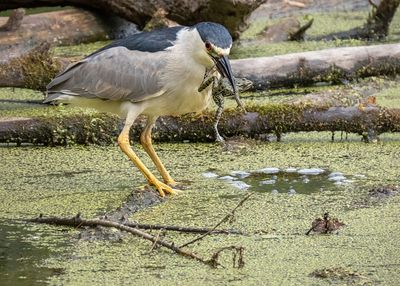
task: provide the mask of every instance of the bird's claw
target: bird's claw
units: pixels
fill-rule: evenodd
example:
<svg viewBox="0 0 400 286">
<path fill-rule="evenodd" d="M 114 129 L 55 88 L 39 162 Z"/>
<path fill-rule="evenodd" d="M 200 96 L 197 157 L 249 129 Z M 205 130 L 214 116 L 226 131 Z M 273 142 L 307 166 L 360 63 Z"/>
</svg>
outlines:
<svg viewBox="0 0 400 286">
<path fill-rule="evenodd" d="M 165 197 L 165 193 L 170 194 L 177 194 L 181 191 L 172 188 L 172 187 L 164 183 L 163 183 L 156 179 L 150 179 L 149 182 L 149 184 L 155 187 L 159 193 L 161 197 Z"/>
</svg>

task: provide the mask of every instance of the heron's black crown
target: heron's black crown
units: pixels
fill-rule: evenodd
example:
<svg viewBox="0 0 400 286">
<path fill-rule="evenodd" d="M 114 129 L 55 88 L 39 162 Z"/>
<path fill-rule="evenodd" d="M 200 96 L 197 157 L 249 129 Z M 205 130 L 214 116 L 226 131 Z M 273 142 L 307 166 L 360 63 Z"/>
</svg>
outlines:
<svg viewBox="0 0 400 286">
<path fill-rule="evenodd" d="M 230 48 L 232 44 L 232 38 L 228 31 L 223 25 L 215 23 L 209 22 L 202 22 L 195 25 L 194 26 L 197 30 L 203 42 L 209 42 L 213 44 L 215 46 L 223 49 Z"/>
<path fill-rule="evenodd" d="M 175 27 L 166 28 L 149 32 L 143 32 L 129 36 L 123 39 L 117 40 L 89 55 L 89 57 L 107 49 L 123 46 L 130 50 L 133 50 L 147 52 L 155 52 L 162 51 L 172 46 L 173 46 L 179 32 L 186 27 L 182 26 L 177 26 Z M 229 33 L 225 27 L 219 24 L 210 22 L 202 22 L 188 28 L 191 29 L 196 28 L 201 38 L 205 42 L 207 41 L 220 48 L 225 49 L 230 47 L 232 43 L 232 39 Z"/>
</svg>

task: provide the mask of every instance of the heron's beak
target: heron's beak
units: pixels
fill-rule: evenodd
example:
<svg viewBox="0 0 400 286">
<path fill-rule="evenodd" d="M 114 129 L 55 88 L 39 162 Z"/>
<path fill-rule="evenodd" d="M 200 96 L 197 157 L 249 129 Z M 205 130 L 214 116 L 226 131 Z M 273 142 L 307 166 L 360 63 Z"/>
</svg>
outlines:
<svg viewBox="0 0 400 286">
<path fill-rule="evenodd" d="M 238 92 L 237 91 L 237 89 L 235 79 L 232 72 L 230 63 L 228 57 L 224 55 L 225 56 L 218 57 L 213 57 L 214 60 L 216 64 L 218 70 L 222 76 L 227 77 L 233 89 L 234 93 Z"/>
</svg>

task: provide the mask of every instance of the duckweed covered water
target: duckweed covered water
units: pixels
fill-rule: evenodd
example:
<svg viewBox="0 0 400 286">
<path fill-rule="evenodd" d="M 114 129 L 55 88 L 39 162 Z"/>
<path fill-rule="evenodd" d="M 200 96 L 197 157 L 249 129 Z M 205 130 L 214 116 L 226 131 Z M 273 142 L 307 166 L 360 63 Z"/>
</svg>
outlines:
<svg viewBox="0 0 400 286">
<path fill-rule="evenodd" d="M 212 236 L 191 247 L 200 255 L 208 259 L 220 246 L 239 245 L 245 247 L 245 267 L 237 270 L 231 267 L 232 256 L 226 252 L 220 259 L 227 269 L 213 269 L 162 249 L 150 252 L 151 244 L 134 237 L 125 237 L 122 242 L 97 241 L 93 242 L 73 240 L 77 230 L 39 225 L 22 227 L 32 231 L 30 236 L 20 232 L 28 246 L 21 247 L 19 260 L 12 256 L 7 263 L 17 269 L 33 267 L 20 275 L 17 271 L 8 275 L 27 276 L 22 282 L 17 278 L 12 285 L 39 284 L 45 279 L 52 285 L 113 285 L 134 283 L 138 285 L 311 285 L 330 285 L 332 281 L 309 276 L 316 269 L 340 267 L 359 273 L 371 284 L 397 285 L 400 277 L 396 269 L 400 262 L 397 238 L 400 233 L 397 218 L 400 214 L 400 199 L 396 196 L 375 204 L 369 204 L 368 192 L 373 186 L 399 183 L 400 139 L 398 135 L 387 136 L 381 144 L 366 144 L 356 141 L 330 143 L 328 134 L 309 133 L 288 135 L 282 143 L 254 144 L 237 152 L 221 152 L 219 145 L 205 144 L 161 144 L 155 146 L 174 178 L 190 187 L 180 195 L 168 198 L 164 203 L 134 214 L 130 219 L 144 223 L 211 227 L 230 211 L 249 190 L 241 190 L 220 180 L 204 178 L 203 174 L 211 171 L 219 175 L 231 175 L 232 171 L 245 170 L 252 173 L 270 166 L 284 170 L 290 167 L 299 170 L 319 167 L 324 170 L 341 171 L 348 179 L 357 174 L 367 176 L 364 180 L 352 184 L 343 191 L 316 192 L 308 195 L 275 195 L 269 192 L 258 192 L 238 210 L 234 221 L 222 227 L 244 230 L 249 236 Z M 124 158 L 116 146 L 94 147 L 60 148 L 0 148 L 1 159 L 0 215 L 3 219 L 30 218 L 39 214 L 71 216 L 81 211 L 83 217 L 94 217 L 119 207 L 130 191 L 146 182 L 128 160 Z M 326 210 L 348 225 L 338 235 L 324 236 L 304 236 L 313 220 L 322 215 Z M 165 239 L 181 244 L 195 237 L 190 235 L 168 233 Z M 29 248 L 33 246 L 53 250 L 40 255 L 31 255 Z M 139 149 L 137 154 L 154 170 L 144 152 Z M 21 231 L 21 227 L 13 225 L 6 233 Z M 13 243 L 7 234 L 3 244 Z M 28 273 L 45 273 L 43 278 Z"/>
<path fill-rule="evenodd" d="M 56 255 L 62 252 L 62 247 L 68 246 L 66 240 L 62 238 L 65 234 L 52 228 L 40 228 L 10 221 L 0 221 L 0 285 L 44 285 L 50 276 L 63 274 L 63 268 L 52 268 L 41 265 L 45 259 L 52 255 Z"/>
</svg>

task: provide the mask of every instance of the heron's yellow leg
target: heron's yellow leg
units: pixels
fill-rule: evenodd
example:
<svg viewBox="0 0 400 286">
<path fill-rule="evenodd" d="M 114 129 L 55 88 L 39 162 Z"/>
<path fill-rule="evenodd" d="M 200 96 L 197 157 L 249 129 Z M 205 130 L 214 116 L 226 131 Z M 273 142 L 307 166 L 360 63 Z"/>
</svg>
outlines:
<svg viewBox="0 0 400 286">
<path fill-rule="evenodd" d="M 146 178 L 149 184 L 155 186 L 159 192 L 162 197 L 167 193 L 172 194 L 176 194 L 178 190 L 175 190 L 166 184 L 159 181 L 151 172 L 142 162 L 135 153 L 132 149 L 129 142 L 129 132 L 130 126 L 125 126 L 118 138 L 118 143 L 121 149 L 128 157 L 138 168 L 143 174 Z"/>
<path fill-rule="evenodd" d="M 151 131 L 154 125 L 154 122 L 149 122 L 141 134 L 140 139 L 141 143 L 143 147 L 150 157 L 154 163 L 157 169 L 161 175 L 165 183 L 172 186 L 176 185 L 176 183 L 169 174 L 153 148 L 151 136 Z"/>
</svg>

